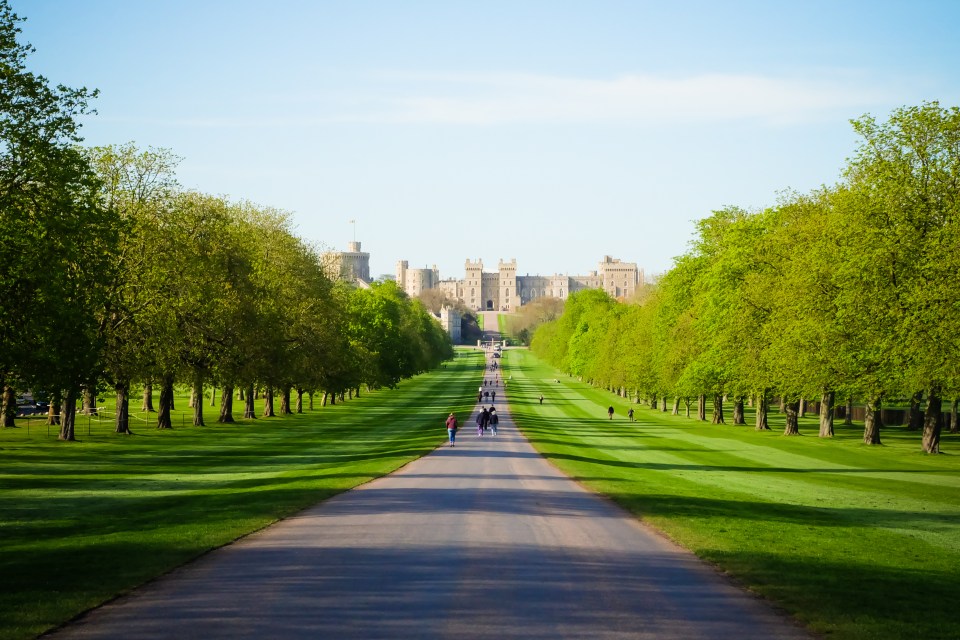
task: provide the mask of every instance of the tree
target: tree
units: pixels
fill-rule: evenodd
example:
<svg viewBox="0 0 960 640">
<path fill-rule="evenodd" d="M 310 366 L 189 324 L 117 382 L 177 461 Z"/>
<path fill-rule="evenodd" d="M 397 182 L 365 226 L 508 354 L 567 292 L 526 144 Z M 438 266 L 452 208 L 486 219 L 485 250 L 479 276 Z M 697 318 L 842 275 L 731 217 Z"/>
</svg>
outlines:
<svg viewBox="0 0 960 640">
<path fill-rule="evenodd" d="M 852 122 L 862 141 L 848 169 L 848 178 L 859 197 L 860 231 L 869 241 L 870 260 L 862 262 L 875 299 L 880 298 L 883 308 L 876 310 L 876 320 L 892 319 L 898 331 L 886 340 L 888 362 L 901 371 L 907 390 L 926 389 L 928 400 L 921 447 L 925 453 L 939 453 L 942 396 L 945 390 L 953 391 L 960 386 L 960 372 L 954 358 L 945 358 L 944 353 L 955 353 L 960 343 L 960 321 L 952 309 L 960 295 L 957 278 L 960 219 L 960 108 L 945 109 L 935 102 L 895 110 L 884 124 L 867 115 Z"/>
<path fill-rule="evenodd" d="M 117 406 L 115 432 L 129 434 L 129 389 L 132 381 L 145 378 L 150 370 L 151 354 L 142 347 L 148 341 L 150 328 L 147 319 L 155 306 L 162 301 L 158 287 L 164 280 L 165 256 L 155 251 L 155 244 L 161 230 L 158 222 L 171 205 L 178 188 L 174 173 L 178 160 L 169 150 L 139 150 L 132 142 L 124 145 L 92 148 L 88 152 L 88 158 L 101 180 L 103 205 L 117 215 L 123 223 L 118 236 L 112 282 L 107 285 L 107 305 L 102 309 L 98 323 L 100 335 L 104 342 L 102 372 L 115 390 Z"/>
<path fill-rule="evenodd" d="M 46 79 L 27 71 L 24 64 L 33 47 L 17 43 L 19 19 L 5 0 L 0 0 L 0 66 L 4 71 L 0 105 L 0 235 L 0 371 L 14 374 L 31 386 L 63 392 L 61 439 L 74 440 L 73 420 L 77 390 L 95 371 L 100 350 L 97 338 L 96 311 L 105 305 L 105 285 L 109 282 L 118 221 L 113 213 L 100 205 L 98 180 L 76 145 L 80 142 L 78 116 L 88 113 L 88 101 L 97 95 L 93 90 L 50 87 Z"/>
</svg>

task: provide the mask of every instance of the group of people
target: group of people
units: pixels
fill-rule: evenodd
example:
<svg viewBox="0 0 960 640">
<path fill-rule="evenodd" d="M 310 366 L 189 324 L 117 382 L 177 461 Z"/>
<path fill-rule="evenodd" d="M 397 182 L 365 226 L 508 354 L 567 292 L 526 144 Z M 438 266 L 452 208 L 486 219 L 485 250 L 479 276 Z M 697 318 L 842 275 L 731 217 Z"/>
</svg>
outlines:
<svg viewBox="0 0 960 640">
<path fill-rule="evenodd" d="M 478 402 L 482 402 L 486 399 L 490 399 L 490 402 L 495 403 L 496 394 L 496 390 L 486 390 L 481 386 L 478 391 Z"/>
<path fill-rule="evenodd" d="M 496 403 L 496 390 L 490 387 L 499 387 L 499 373 L 491 379 L 484 378 L 483 383 L 478 389 L 478 404 L 487 401 L 491 403 L 490 407 L 482 407 L 476 416 L 477 435 L 482 438 L 488 431 L 495 437 L 498 433 L 499 417 L 492 403 Z M 445 424 L 448 434 L 450 447 L 455 446 L 456 434 L 460 426 L 454 413 L 450 412 Z M 489 369 L 495 372 L 498 368 L 497 363 L 493 362 Z M 506 387 L 506 381 L 503 386 Z"/>
</svg>

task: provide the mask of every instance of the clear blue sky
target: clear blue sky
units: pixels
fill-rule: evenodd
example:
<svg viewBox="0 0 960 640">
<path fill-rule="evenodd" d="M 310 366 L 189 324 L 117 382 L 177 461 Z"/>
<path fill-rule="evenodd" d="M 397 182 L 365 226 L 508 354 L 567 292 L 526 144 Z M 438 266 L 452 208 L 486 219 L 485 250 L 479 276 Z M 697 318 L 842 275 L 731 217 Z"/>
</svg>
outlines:
<svg viewBox="0 0 960 640">
<path fill-rule="evenodd" d="M 666 270 L 685 251 L 696 220 L 728 204 L 754 209 L 772 205 L 782 189 L 805 191 L 835 180 L 856 144 L 848 120 L 868 112 L 884 119 L 892 108 L 933 100 L 960 105 L 960 1 L 606 1 L 458 1 L 183 0 L 10 0 L 26 21 L 23 37 L 37 48 L 30 68 L 58 83 L 99 89 L 98 114 L 84 120 L 87 144 L 124 143 L 168 148 L 184 158 L 178 174 L 184 186 L 293 211 L 300 236 L 331 248 L 344 248 L 354 232 L 370 255 L 373 274 L 393 273 L 396 259 L 408 259 L 413 267 L 437 263 L 443 277 L 462 277 L 465 258 L 481 258 L 493 271 L 499 258 L 517 258 L 519 273 L 584 273 L 607 254 L 637 263 L 650 274 Z"/>
</svg>

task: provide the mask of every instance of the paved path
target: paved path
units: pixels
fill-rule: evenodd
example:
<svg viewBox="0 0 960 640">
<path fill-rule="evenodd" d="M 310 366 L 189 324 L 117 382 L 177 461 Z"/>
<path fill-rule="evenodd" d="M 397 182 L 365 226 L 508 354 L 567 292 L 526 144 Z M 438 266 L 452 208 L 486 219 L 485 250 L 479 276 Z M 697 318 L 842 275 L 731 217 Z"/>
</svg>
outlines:
<svg viewBox="0 0 960 640">
<path fill-rule="evenodd" d="M 497 404 L 501 419 L 499 436 L 478 437 L 472 420 L 461 431 L 455 448 L 443 447 L 393 474 L 322 503 L 268 529 L 215 552 L 93 612 L 54 635 L 58 638 L 322 638 L 581 639 L 808 638 L 806 634 L 774 614 L 765 604 L 735 588 L 691 556 L 644 528 L 618 507 L 585 491 L 542 459 L 520 435 L 510 419 L 499 386 Z M 437 416 L 438 438 L 443 434 L 443 416 Z"/>
</svg>

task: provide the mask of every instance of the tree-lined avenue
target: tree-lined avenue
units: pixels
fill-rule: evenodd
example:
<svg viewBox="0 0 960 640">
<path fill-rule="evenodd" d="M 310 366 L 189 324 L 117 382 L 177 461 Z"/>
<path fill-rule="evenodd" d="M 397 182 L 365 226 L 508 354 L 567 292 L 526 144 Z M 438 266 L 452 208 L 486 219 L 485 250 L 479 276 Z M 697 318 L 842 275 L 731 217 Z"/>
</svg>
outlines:
<svg viewBox="0 0 960 640">
<path fill-rule="evenodd" d="M 760 601 L 738 589 L 689 554 L 651 532 L 613 504 L 586 491 L 548 464 L 518 432 L 508 414 L 502 387 L 498 389 L 499 436 L 477 437 L 473 416 L 464 421 L 455 448 L 446 446 L 390 475 L 329 500 L 279 524 L 211 554 L 93 612 L 52 636 L 57 638 L 160 637 L 409 638 L 801 638 L 807 636 Z M 442 433 L 443 416 L 436 416 L 438 435 Z"/>
</svg>

